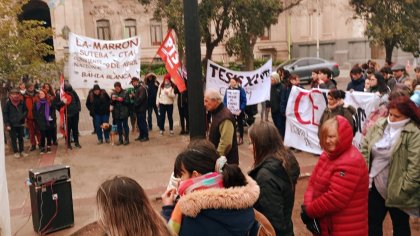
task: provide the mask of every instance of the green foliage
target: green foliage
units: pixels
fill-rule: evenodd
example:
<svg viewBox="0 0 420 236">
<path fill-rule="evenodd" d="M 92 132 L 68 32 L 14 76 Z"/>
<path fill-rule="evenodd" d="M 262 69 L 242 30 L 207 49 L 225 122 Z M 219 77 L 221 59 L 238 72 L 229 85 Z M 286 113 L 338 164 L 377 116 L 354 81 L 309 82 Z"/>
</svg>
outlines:
<svg viewBox="0 0 420 236">
<path fill-rule="evenodd" d="M 167 72 L 164 63 L 155 63 L 151 65 L 149 64 L 142 64 L 141 67 L 141 75 L 143 76 L 150 72 L 152 72 L 156 74 L 157 75 L 165 75 Z"/>
<path fill-rule="evenodd" d="M 18 16 L 21 12 L 21 8 L 27 2 L 25 1 L 18 4 L 16 1 L 8 0 L 0 0 L 0 77 L 7 79 L 16 80 L 24 74 L 29 74 L 39 78 L 43 78 L 51 76 L 47 70 L 51 70 L 56 71 L 58 64 L 53 63 L 47 66 L 43 59 L 44 56 L 52 55 L 54 53 L 52 47 L 43 42 L 48 38 L 52 37 L 53 33 L 51 28 L 45 28 L 42 22 L 33 20 L 21 22 L 17 20 Z"/>
<path fill-rule="evenodd" d="M 420 22 L 420 0 L 350 0 L 350 3 L 354 9 L 357 17 L 359 17 L 366 21 L 366 28 L 365 33 L 374 44 L 385 46 L 387 54 L 386 59 L 391 61 L 392 55 L 392 50 L 394 47 L 401 48 L 405 51 L 412 52 L 415 56 L 419 54 Z"/>
</svg>

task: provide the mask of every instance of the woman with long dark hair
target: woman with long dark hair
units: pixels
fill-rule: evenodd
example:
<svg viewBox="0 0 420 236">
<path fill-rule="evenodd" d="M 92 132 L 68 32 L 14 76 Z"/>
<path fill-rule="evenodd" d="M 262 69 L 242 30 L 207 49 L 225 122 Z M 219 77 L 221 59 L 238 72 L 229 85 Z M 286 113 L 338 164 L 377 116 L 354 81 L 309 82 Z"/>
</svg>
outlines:
<svg viewBox="0 0 420 236">
<path fill-rule="evenodd" d="M 372 73 L 368 79 L 369 79 L 369 92 L 374 93 L 375 93 L 380 96 L 382 96 L 389 93 L 390 92 L 390 88 L 388 87 L 384 78 L 382 74 L 378 72 L 373 72 L 375 73 Z"/>
<path fill-rule="evenodd" d="M 143 188 L 134 180 L 128 177 L 122 176 L 117 176 L 102 183 L 99 188 L 96 196 L 99 218 L 98 220 L 99 224 L 108 236 L 130 236 L 134 235 L 143 236 L 167 236 L 172 235 L 169 229 L 166 225 L 163 218 L 154 210 Z"/>
<path fill-rule="evenodd" d="M 420 208 L 419 193 L 420 185 L 419 181 L 420 177 L 420 109 L 412 102 L 408 96 L 399 96 L 393 97 L 388 105 L 389 114 L 387 118 L 382 118 L 372 127 L 368 131 L 366 136 L 363 141 L 361 150 L 369 167 L 369 231 L 369 235 L 382 235 L 382 224 L 388 211 L 392 219 L 394 235 L 410 235 L 409 215 L 420 217 Z"/>
<path fill-rule="evenodd" d="M 248 174 L 257 182 L 260 187 L 260 195 L 254 207 L 260 212 L 265 215 L 274 227 L 277 235 L 293 235 L 293 224 L 291 219 L 294 202 L 294 188 L 300 173 L 300 169 L 295 157 L 291 152 L 285 149 L 279 133 L 273 123 L 264 122 L 252 125 L 249 131 L 250 145 L 249 147 L 253 154 L 254 158 L 253 168 Z"/>
</svg>

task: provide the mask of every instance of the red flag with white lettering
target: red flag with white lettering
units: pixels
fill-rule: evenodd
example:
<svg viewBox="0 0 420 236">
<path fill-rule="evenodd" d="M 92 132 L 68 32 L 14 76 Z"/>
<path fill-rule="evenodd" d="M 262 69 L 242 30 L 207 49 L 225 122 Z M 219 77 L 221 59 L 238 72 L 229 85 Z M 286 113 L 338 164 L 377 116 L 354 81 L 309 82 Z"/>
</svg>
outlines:
<svg viewBox="0 0 420 236">
<path fill-rule="evenodd" d="M 165 38 L 157 53 L 162 59 L 165 63 L 165 65 L 166 69 L 174 80 L 174 82 L 180 92 L 182 92 L 186 90 L 186 86 L 184 81 L 181 75 L 181 64 L 179 60 L 179 56 L 175 43 L 175 41 L 172 35 L 172 30 L 169 30 L 168 33 Z"/>
</svg>

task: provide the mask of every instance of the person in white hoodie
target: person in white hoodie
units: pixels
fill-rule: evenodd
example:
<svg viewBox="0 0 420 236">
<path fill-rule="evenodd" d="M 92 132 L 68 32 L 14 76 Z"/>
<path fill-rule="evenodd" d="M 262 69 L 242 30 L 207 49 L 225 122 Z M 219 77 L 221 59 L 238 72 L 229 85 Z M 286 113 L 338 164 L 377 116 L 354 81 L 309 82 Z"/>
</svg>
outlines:
<svg viewBox="0 0 420 236">
<path fill-rule="evenodd" d="M 175 86 L 174 83 L 172 83 L 171 79 L 170 74 L 166 74 L 162 83 L 159 87 L 157 93 L 156 104 L 159 110 L 159 119 L 158 124 L 160 131 L 160 133 L 162 136 L 165 130 L 164 128 L 165 124 L 165 115 L 167 112 L 167 115 L 169 123 L 170 134 L 172 135 L 174 134 L 173 129 L 173 106 L 175 99 L 176 96 L 174 90 Z"/>
</svg>

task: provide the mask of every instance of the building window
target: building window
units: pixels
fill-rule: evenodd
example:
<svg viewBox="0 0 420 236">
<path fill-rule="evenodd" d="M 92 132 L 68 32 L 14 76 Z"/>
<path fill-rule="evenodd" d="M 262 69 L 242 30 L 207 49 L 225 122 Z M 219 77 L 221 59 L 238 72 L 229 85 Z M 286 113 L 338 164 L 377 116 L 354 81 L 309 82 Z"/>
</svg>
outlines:
<svg viewBox="0 0 420 236">
<path fill-rule="evenodd" d="M 155 45 L 157 46 L 161 44 L 162 42 L 162 25 L 161 21 L 158 21 L 153 19 L 151 20 L 150 21 L 150 29 L 151 41 L 151 45 Z"/>
<path fill-rule="evenodd" d="M 262 40 L 270 40 L 270 27 L 266 27 L 265 26 L 264 31 L 263 35 L 259 38 Z"/>
<path fill-rule="evenodd" d="M 137 35 L 137 33 L 136 20 L 132 19 L 127 19 L 125 20 L 124 37 L 126 38 L 133 37 Z"/>
<path fill-rule="evenodd" d="M 99 20 L 95 23 L 97 23 L 97 38 L 103 40 L 109 40 L 111 39 L 110 26 L 109 20 Z"/>
</svg>

